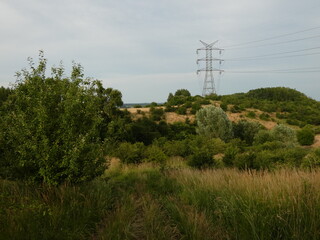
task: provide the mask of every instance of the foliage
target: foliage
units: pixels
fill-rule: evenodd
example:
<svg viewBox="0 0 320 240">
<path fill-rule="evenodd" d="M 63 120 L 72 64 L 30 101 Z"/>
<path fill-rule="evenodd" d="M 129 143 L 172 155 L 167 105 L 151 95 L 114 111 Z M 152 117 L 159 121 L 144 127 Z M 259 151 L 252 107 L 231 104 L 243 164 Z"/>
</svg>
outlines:
<svg viewBox="0 0 320 240">
<path fill-rule="evenodd" d="M 9 88 L 1 87 L 0 88 L 0 108 L 2 105 L 8 98 L 13 92 L 13 90 Z"/>
<path fill-rule="evenodd" d="M 167 158 L 168 158 L 161 148 L 155 145 L 149 145 L 144 152 L 144 157 L 143 161 L 148 162 L 152 162 L 162 164 L 164 164 Z"/>
<path fill-rule="evenodd" d="M 197 129 L 198 134 L 211 137 L 214 138 L 220 138 L 225 141 L 231 139 L 233 134 L 232 131 L 232 124 L 228 118 L 226 114 L 221 108 L 212 105 L 210 106 L 205 108 L 198 111 L 196 115 L 197 123 L 198 126 Z"/>
<path fill-rule="evenodd" d="M 307 127 L 306 127 L 298 131 L 297 132 L 297 139 L 300 144 L 305 146 L 309 146 L 313 144 L 314 143 L 315 135 L 313 130 Z"/>
<path fill-rule="evenodd" d="M 319 167 L 320 167 L 320 148 L 318 148 L 311 152 L 302 160 L 302 164 L 301 164 L 303 168 L 315 169 Z"/>
<path fill-rule="evenodd" d="M 237 123 L 233 123 L 233 129 L 234 137 L 245 141 L 247 144 L 252 145 L 255 136 L 263 127 L 260 123 L 256 122 L 250 122 L 245 120 L 241 120 Z"/>
<path fill-rule="evenodd" d="M 191 150 L 189 147 L 189 142 L 186 138 L 185 140 L 178 140 L 166 141 L 163 147 L 164 152 L 169 156 L 177 156 L 186 157 L 191 154 Z"/>
<path fill-rule="evenodd" d="M 252 118 L 256 118 L 256 115 L 254 111 L 248 111 L 248 113 L 246 115 L 247 117 Z"/>
<path fill-rule="evenodd" d="M 159 120 L 163 119 L 164 115 L 164 110 L 162 108 L 158 108 L 152 107 L 151 106 L 150 111 L 151 116 L 150 116 L 153 121 L 161 121 Z"/>
<path fill-rule="evenodd" d="M 271 130 L 271 133 L 274 139 L 282 142 L 295 144 L 297 143 L 296 132 L 291 128 L 285 125 L 281 124 L 280 124 L 276 126 Z"/>
<path fill-rule="evenodd" d="M 185 103 L 191 99 L 192 99 L 191 95 L 189 91 L 185 89 L 180 89 L 176 91 L 174 95 L 171 92 L 169 95 L 167 99 L 166 107 L 167 106 L 180 105 Z"/>
<path fill-rule="evenodd" d="M 177 107 L 175 112 L 181 115 L 185 115 L 187 111 L 187 110 L 186 106 L 182 105 L 182 106 Z"/>
<path fill-rule="evenodd" d="M 264 88 L 252 90 L 247 93 L 240 93 L 229 95 L 221 96 L 222 104 L 231 104 L 239 106 L 240 109 L 249 108 L 255 108 L 265 112 L 276 112 L 278 118 L 282 118 L 290 120 L 288 124 L 299 125 L 307 123 L 315 125 L 320 125 L 320 120 L 318 116 L 320 115 L 320 104 L 319 102 L 309 98 L 303 94 L 293 89 L 280 87 L 273 88 Z"/>
<path fill-rule="evenodd" d="M 176 91 L 174 96 L 181 96 L 190 97 L 191 96 L 190 92 L 186 89 L 180 89 Z"/>
<path fill-rule="evenodd" d="M 296 131 L 285 125 L 281 124 L 276 126 L 271 130 L 261 130 L 255 135 L 254 139 L 254 143 L 255 145 L 262 144 L 267 142 L 278 141 L 285 143 L 288 145 L 293 145 L 297 144 Z"/>
<path fill-rule="evenodd" d="M 139 142 L 134 143 L 134 144 L 126 142 L 123 142 L 122 144 L 121 142 L 115 153 L 115 156 L 119 158 L 123 163 L 129 163 L 127 164 L 135 163 L 139 163 L 142 161 L 145 148 L 144 144 Z"/>
<path fill-rule="evenodd" d="M 208 151 L 204 149 L 198 149 L 191 155 L 189 157 L 187 162 L 189 166 L 200 169 L 207 168 L 213 166 L 215 163 L 214 159 L 210 151 Z"/>
<path fill-rule="evenodd" d="M 235 158 L 240 151 L 240 149 L 236 146 L 230 145 L 232 146 L 227 147 L 224 153 L 223 159 L 222 160 L 225 166 L 229 167 L 234 165 L 234 162 Z"/>
<path fill-rule="evenodd" d="M 17 73 L 18 81 L 13 93 L 6 102 L 1 116 L 0 151 L 1 156 L 0 173 L 2 177 L 17 179 L 23 179 L 34 182 L 38 181 L 56 185 L 65 181 L 74 182 L 81 182 L 90 180 L 104 172 L 105 167 L 103 155 L 102 140 L 104 128 L 118 114 L 117 106 L 122 104 L 120 92 L 110 89 L 104 89 L 99 81 L 94 81 L 83 78 L 83 68 L 79 65 L 74 63 L 70 78 L 63 77 L 64 70 L 62 66 L 52 69 L 52 77 L 45 77 L 46 60 L 40 51 L 39 64 L 36 68 L 30 59 L 30 70 L 23 70 Z"/>
</svg>

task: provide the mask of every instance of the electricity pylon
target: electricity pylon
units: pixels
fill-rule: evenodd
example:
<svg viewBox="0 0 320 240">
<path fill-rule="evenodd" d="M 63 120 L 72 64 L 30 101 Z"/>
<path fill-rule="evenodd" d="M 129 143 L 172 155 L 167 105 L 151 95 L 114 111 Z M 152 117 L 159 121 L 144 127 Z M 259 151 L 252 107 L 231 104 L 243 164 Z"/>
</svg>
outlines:
<svg viewBox="0 0 320 240">
<path fill-rule="evenodd" d="M 204 84 L 203 87 L 202 96 L 204 96 L 212 94 L 216 94 L 216 90 L 214 81 L 213 72 L 219 72 L 219 75 L 220 74 L 224 71 L 219 68 L 220 69 L 213 68 L 212 63 L 214 61 L 219 61 L 219 66 L 221 66 L 221 62 L 225 60 L 218 58 L 213 58 L 212 55 L 212 51 L 214 50 L 219 51 L 220 56 L 223 49 L 222 49 L 214 47 L 212 46 L 218 42 L 218 40 L 210 44 L 208 44 L 200 40 L 200 41 L 204 46 L 204 48 L 201 48 L 197 49 L 197 55 L 199 51 L 204 50 L 206 51 L 206 57 L 204 58 L 197 59 L 197 64 L 199 64 L 199 61 L 205 61 L 206 63 L 206 67 L 202 69 L 197 69 L 197 74 L 198 74 L 203 71 L 205 72 Z"/>
</svg>

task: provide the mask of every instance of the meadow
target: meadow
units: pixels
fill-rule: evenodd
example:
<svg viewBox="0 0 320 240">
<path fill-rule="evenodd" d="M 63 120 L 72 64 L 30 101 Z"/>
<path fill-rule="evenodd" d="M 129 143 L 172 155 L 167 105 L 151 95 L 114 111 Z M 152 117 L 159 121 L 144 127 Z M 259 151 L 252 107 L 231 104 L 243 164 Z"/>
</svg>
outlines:
<svg viewBox="0 0 320 240">
<path fill-rule="evenodd" d="M 292 169 L 284 169 L 272 171 L 242 171 L 232 168 L 200 170 L 188 168 L 181 160 L 177 159 L 175 165 L 165 167 L 152 164 L 128 165 L 113 162 L 105 174 L 91 182 L 75 186 L 66 184 L 58 186 L 37 185 L 1 180 L 0 221 L 0 239 L 145 239 L 320 239 L 320 172 L 316 170 L 311 171 Z"/>
</svg>

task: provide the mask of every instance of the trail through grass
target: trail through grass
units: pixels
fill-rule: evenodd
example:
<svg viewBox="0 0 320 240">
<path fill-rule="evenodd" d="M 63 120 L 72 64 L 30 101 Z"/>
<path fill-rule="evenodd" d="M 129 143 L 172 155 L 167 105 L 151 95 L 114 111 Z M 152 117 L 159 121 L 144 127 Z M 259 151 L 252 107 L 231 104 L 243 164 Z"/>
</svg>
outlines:
<svg viewBox="0 0 320 240">
<path fill-rule="evenodd" d="M 243 172 L 232 169 L 209 170 L 203 171 L 180 168 L 164 170 L 158 167 L 148 165 L 134 166 L 119 166 L 112 168 L 102 177 L 86 185 L 73 186 L 65 185 L 59 187 L 33 186 L 4 180 L 0 181 L 0 239 L 151 239 L 287 239 L 320 239 L 320 171 L 308 172 L 293 170 L 282 170 L 274 172 Z"/>
</svg>

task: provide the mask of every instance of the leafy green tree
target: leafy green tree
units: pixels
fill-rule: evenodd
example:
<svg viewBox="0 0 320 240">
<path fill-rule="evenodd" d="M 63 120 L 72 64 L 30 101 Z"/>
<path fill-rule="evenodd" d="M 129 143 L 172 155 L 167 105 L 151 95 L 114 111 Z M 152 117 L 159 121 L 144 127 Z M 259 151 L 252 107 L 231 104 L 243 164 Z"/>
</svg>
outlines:
<svg viewBox="0 0 320 240">
<path fill-rule="evenodd" d="M 1 87 L 0 88 L 0 108 L 2 105 L 13 92 L 13 90 L 9 88 Z"/>
<path fill-rule="evenodd" d="M 191 96 L 190 92 L 186 89 L 180 89 L 175 92 L 175 96 L 181 96 L 190 97 Z"/>
<path fill-rule="evenodd" d="M 34 182 L 42 182 L 54 185 L 67 181 L 76 183 L 90 180 L 102 173 L 106 167 L 103 153 L 101 131 L 116 113 L 116 106 L 120 104 L 119 92 L 108 89 L 104 89 L 99 81 L 83 78 L 83 70 L 80 64 L 74 64 L 69 78 L 64 76 L 64 70 L 62 66 L 52 69 L 52 77 L 45 77 L 47 59 L 44 58 L 42 51 L 40 53 L 38 66 L 34 66 L 33 60 L 29 58 L 30 70 L 25 69 L 17 73 L 18 80 L 13 93 L 5 103 L 4 109 L 1 115 L 0 148 L 0 175 L 7 178 L 22 179 Z"/>
<path fill-rule="evenodd" d="M 197 123 L 198 126 L 197 129 L 198 134 L 211 137 L 214 138 L 220 138 L 225 141 L 231 139 L 233 135 L 232 128 L 232 124 L 230 120 L 228 118 L 226 114 L 220 107 L 216 107 L 212 105 L 210 106 L 202 109 L 198 111 L 196 115 Z"/>
</svg>

